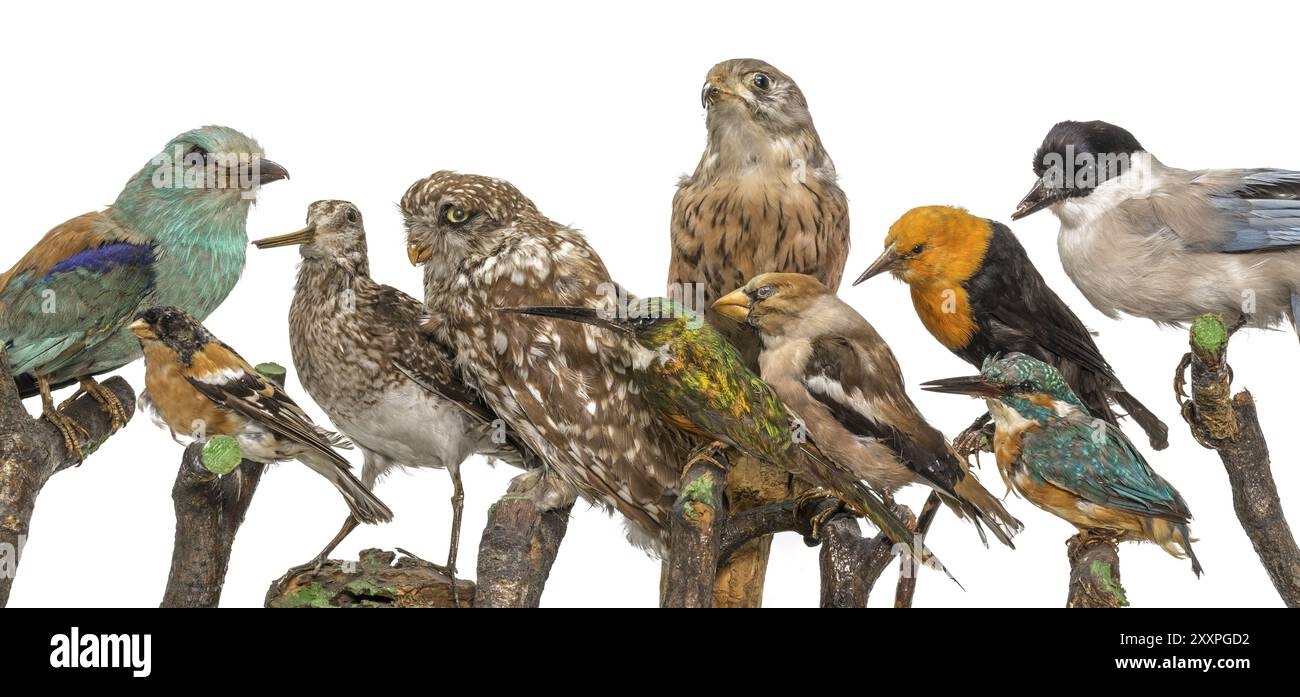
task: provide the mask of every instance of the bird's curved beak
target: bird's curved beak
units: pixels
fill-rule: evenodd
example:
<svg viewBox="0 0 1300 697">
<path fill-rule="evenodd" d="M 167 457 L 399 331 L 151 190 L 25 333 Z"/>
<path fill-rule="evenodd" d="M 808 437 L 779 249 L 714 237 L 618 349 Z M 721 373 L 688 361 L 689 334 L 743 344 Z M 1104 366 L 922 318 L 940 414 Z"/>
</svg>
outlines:
<svg viewBox="0 0 1300 697">
<path fill-rule="evenodd" d="M 254 171 L 257 176 L 257 182 L 259 186 L 280 180 L 286 180 L 290 178 L 289 172 L 282 166 L 266 158 L 258 157 L 255 162 L 255 169 Z"/>
<path fill-rule="evenodd" d="M 149 324 L 142 319 L 137 319 L 128 325 L 128 329 L 137 336 L 143 339 L 157 339 L 156 335 L 153 331 Z"/>
<path fill-rule="evenodd" d="M 1011 215 L 1011 220 L 1018 220 L 1034 213 L 1054 203 L 1059 197 L 1054 194 L 1053 190 L 1045 184 L 1041 177 L 1025 197 L 1021 200 L 1016 209 Z"/>
<path fill-rule="evenodd" d="M 895 249 L 895 243 L 890 243 L 879 257 L 856 279 L 853 284 L 855 286 L 870 278 L 885 272 L 893 271 L 899 268 L 903 260 L 902 255 L 898 254 Z"/>
<path fill-rule="evenodd" d="M 408 243 L 407 248 L 408 259 L 413 266 L 419 266 L 429 261 L 432 257 L 432 250 L 428 247 L 413 243 Z"/>
<path fill-rule="evenodd" d="M 316 235 L 314 223 L 298 231 L 279 236 L 265 238 L 253 241 L 252 244 L 260 249 L 267 249 L 288 246 L 308 244 L 314 242 Z"/>
<path fill-rule="evenodd" d="M 942 379 L 922 383 L 921 388 L 928 391 L 943 393 L 968 395 L 973 397 L 994 398 L 1003 396 L 1006 392 L 1006 387 L 987 381 L 980 375 Z"/>
<path fill-rule="evenodd" d="M 717 101 L 724 97 L 725 93 L 710 80 L 705 82 L 701 91 L 701 103 L 703 108 L 707 110 Z"/>
<path fill-rule="evenodd" d="M 743 288 L 733 291 L 715 301 L 711 307 L 719 313 L 731 319 L 741 323 L 746 323 L 750 313 L 751 300 Z"/>
<path fill-rule="evenodd" d="M 633 333 L 628 325 L 610 317 L 608 311 L 594 308 L 582 307 L 548 306 L 523 306 L 521 307 L 499 307 L 495 309 L 499 312 L 524 314 L 558 319 L 579 322 L 602 328 L 624 333 Z"/>
</svg>

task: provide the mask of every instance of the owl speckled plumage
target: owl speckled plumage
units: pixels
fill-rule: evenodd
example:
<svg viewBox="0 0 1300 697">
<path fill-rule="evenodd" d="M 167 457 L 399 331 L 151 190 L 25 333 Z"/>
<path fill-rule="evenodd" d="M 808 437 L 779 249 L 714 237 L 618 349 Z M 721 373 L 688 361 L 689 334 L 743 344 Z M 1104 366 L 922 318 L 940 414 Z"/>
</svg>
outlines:
<svg viewBox="0 0 1300 697">
<path fill-rule="evenodd" d="M 129 179 L 114 203 L 105 210 L 77 216 L 51 230 L 0 279 L 0 336 L 22 397 L 42 393 L 44 414 L 64 432 L 70 452 L 80 452 L 77 427 L 55 412 L 48 390 L 75 381 L 104 404 L 117 428 L 126 422 L 119 403 L 91 377 L 118 368 L 142 356 L 139 343 L 126 328 L 138 311 L 153 305 L 176 305 L 202 321 L 224 300 L 242 274 L 247 243 L 246 220 L 258 186 L 289 176 L 281 166 L 262 158 L 262 149 L 255 140 L 228 127 L 208 126 L 178 135 Z"/>
<path fill-rule="evenodd" d="M 1118 429 L 1091 415 L 1057 369 L 1025 354 L 1012 353 L 1000 358 L 987 358 L 979 375 L 926 382 L 923 389 L 985 398 L 996 425 L 994 447 L 1000 472 L 1008 485 L 1036 505 L 1066 520 L 1084 533 L 1102 535 L 1121 540 L 1154 542 L 1177 558 L 1191 557 L 1193 571 L 1199 576 L 1203 570 L 1191 547 L 1189 507 L 1172 485 L 1154 472 L 1131 441 Z"/>
<path fill-rule="evenodd" d="M 424 264 L 427 331 L 453 348 L 459 370 L 490 406 L 546 464 L 541 471 L 517 479 L 511 490 L 530 497 L 543 510 L 568 504 L 576 493 L 626 516 L 633 543 L 662 552 L 680 468 L 694 444 L 664 424 L 631 377 L 634 362 L 644 351 L 625 335 L 583 324 L 497 312 L 496 308 L 538 304 L 592 306 L 620 292 L 601 260 L 580 232 L 550 221 L 508 181 L 443 171 L 413 184 L 401 201 L 412 262 Z"/>
<path fill-rule="evenodd" d="M 455 375 L 448 350 L 419 329 L 424 312 L 422 302 L 371 278 L 364 226 L 360 211 L 347 201 L 317 201 L 309 207 L 307 226 L 298 232 L 253 242 L 261 249 L 300 244 L 302 258 L 289 317 L 291 351 L 300 383 L 331 420 L 365 455 L 361 483 L 372 490 L 377 479 L 394 467 L 447 469 L 453 481 L 453 523 L 447 570 L 454 574 L 464 494 L 459 465 L 476 452 L 522 466 L 521 454 L 507 442 L 494 443 L 488 428 L 494 417 Z M 321 562 L 358 523 L 352 516 L 318 557 Z"/>
</svg>

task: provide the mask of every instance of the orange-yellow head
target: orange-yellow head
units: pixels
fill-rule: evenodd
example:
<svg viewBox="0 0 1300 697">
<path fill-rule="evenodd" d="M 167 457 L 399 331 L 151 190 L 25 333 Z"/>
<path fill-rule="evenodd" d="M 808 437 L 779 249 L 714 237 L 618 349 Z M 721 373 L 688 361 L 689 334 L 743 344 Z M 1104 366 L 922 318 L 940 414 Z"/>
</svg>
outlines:
<svg viewBox="0 0 1300 697">
<path fill-rule="evenodd" d="M 975 274 L 983 263 L 993 229 L 989 221 L 973 215 L 961 208 L 946 206 L 924 206 L 910 210 L 891 226 L 884 243 L 884 253 L 855 281 L 855 285 L 871 277 L 887 271 L 912 286 L 958 286 Z"/>
</svg>

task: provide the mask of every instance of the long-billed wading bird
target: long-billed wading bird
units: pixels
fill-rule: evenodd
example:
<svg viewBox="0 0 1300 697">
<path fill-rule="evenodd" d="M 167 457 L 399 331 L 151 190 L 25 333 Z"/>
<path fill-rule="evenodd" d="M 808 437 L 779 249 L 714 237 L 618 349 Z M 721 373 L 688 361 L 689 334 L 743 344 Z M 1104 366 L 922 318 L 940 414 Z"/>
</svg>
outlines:
<svg viewBox="0 0 1300 697">
<path fill-rule="evenodd" d="M 335 425 L 365 456 L 360 482 L 369 490 L 390 468 L 446 468 L 453 482 L 451 539 L 446 570 L 454 578 L 464 500 L 460 465 L 475 453 L 523 467 L 521 452 L 504 439 L 495 443 L 490 425 L 495 419 L 456 375 L 449 351 L 419 329 L 424 312 L 422 302 L 371 278 L 364 224 L 360 211 L 348 201 L 316 201 L 309 208 L 306 228 L 290 234 L 254 241 L 259 249 L 298 245 L 302 256 L 289 316 L 290 344 L 299 382 Z M 352 515 L 316 559 L 317 568 L 360 521 Z"/>
<path fill-rule="evenodd" d="M 139 343 L 126 328 L 139 311 L 155 304 L 181 307 L 202 321 L 224 300 L 244 271 L 247 215 L 260 185 L 289 177 L 284 168 L 264 158 L 257 142 L 236 130 L 220 126 L 209 126 L 180 134 L 130 178 L 112 205 L 101 211 L 80 215 L 54 227 L 0 279 L 0 339 L 22 398 L 41 394 L 44 417 L 62 432 L 68 452 L 83 456 L 79 437 L 85 430 L 57 412 L 50 391 L 74 382 L 102 404 L 116 431 L 128 418 L 117 399 L 94 380 L 94 376 L 119 368 L 142 356 Z"/>
</svg>

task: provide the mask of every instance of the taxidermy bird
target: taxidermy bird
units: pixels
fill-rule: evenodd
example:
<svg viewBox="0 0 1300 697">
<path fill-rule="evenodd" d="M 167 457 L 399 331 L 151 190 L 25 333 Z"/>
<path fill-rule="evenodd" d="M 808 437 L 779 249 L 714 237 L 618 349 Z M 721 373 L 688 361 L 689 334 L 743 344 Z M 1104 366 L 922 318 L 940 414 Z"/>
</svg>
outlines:
<svg viewBox="0 0 1300 697">
<path fill-rule="evenodd" d="M 998 222 L 974 216 L 959 207 L 927 206 L 910 210 L 889 228 L 882 255 L 855 281 L 855 285 L 886 271 L 908 284 L 916 313 L 929 332 L 950 351 L 978 368 L 987 357 L 1013 352 L 1026 353 L 1057 368 L 1091 412 L 1111 425 L 1119 422 L 1110 402 L 1122 407 L 1145 431 L 1154 449 L 1166 448 L 1168 427 L 1124 388 L 1083 323 L 1047 285 L 1010 229 Z"/>
<path fill-rule="evenodd" d="M 280 387 L 265 378 L 232 349 L 211 334 L 196 319 L 176 307 L 155 306 L 140 313 L 129 326 L 142 345 L 146 363 L 145 380 L 147 394 L 140 404 L 161 425 L 199 440 L 222 434 L 237 440 L 244 458 L 265 464 L 296 459 L 330 481 L 346 501 L 353 517 L 362 523 L 373 524 L 391 521 L 392 512 L 352 475 L 349 463 L 333 449 L 350 446 L 344 438 L 316 426 Z"/>
<path fill-rule="evenodd" d="M 1295 327 L 1300 287 L 1300 172 L 1277 169 L 1184 170 L 1164 165 L 1123 128 L 1100 121 L 1084 122 L 1064 121 L 1053 127 L 1036 153 L 1033 165 L 1038 181 L 1013 214 L 1013 221 L 1048 207 L 1060 221 L 1058 246 L 1063 268 L 1090 303 L 1109 317 L 1127 314 L 1171 325 L 1187 324 L 1206 311 L 1256 327 L 1274 327 L 1289 319 Z"/>
<path fill-rule="evenodd" d="M 304 230 L 253 242 L 260 249 L 299 245 L 302 258 L 289 317 L 291 349 L 299 382 L 335 425 L 365 456 L 360 483 L 372 490 L 377 479 L 394 467 L 447 469 L 453 482 L 451 545 L 446 572 L 454 576 L 464 498 L 460 464 L 476 453 L 522 466 L 521 454 L 503 438 L 494 443 L 490 425 L 495 418 L 456 377 L 448 351 L 419 329 L 423 314 L 423 303 L 394 288 L 373 281 L 370 274 L 364 225 L 360 211 L 347 201 L 319 201 L 310 205 Z M 340 531 L 317 558 L 320 564 L 360 521 L 350 515 Z"/>
<path fill-rule="evenodd" d="M 516 187 L 500 179 L 443 171 L 412 184 L 401 201 L 412 263 L 423 265 L 426 314 L 425 331 L 450 348 L 462 377 L 546 466 L 514 480 L 511 492 L 529 499 L 543 512 L 569 505 L 576 495 L 622 513 L 629 522 L 629 536 L 636 545 L 661 553 L 664 549 L 680 471 L 696 443 L 665 424 L 632 377 L 635 360 L 645 352 L 626 334 L 583 324 L 497 312 L 496 308 L 534 304 L 579 305 L 616 302 L 621 291 L 581 233 L 547 219 Z"/>
<path fill-rule="evenodd" d="M 746 367 L 738 351 L 698 314 L 667 298 L 638 299 L 614 312 L 586 307 L 531 307 L 501 308 L 508 312 L 574 321 L 608 329 L 632 337 L 643 350 L 633 377 L 667 423 L 697 438 L 718 442 L 752 458 L 768 463 L 836 496 L 857 514 L 869 519 L 895 543 L 909 544 L 914 534 L 862 480 L 861 468 L 881 464 L 873 462 L 848 464 L 820 446 L 815 427 L 790 410 L 773 389 Z M 857 458 L 889 457 L 887 453 L 865 452 L 845 453 Z"/>
<path fill-rule="evenodd" d="M 792 78 L 762 60 L 734 58 L 710 68 L 700 98 L 706 111 L 707 143 L 694 173 L 681 179 L 672 203 L 669 295 L 698 310 L 734 344 L 751 370 L 757 370 L 758 341 L 751 331 L 719 318 L 710 303 L 759 273 L 790 272 L 809 274 L 831 288 L 838 288 L 849 249 L 849 217 L 846 197 L 838 185 L 835 167 L 815 128 L 805 96 Z M 714 606 L 759 606 L 770 536 L 750 543 L 733 555 L 720 572 Z M 728 495 L 735 511 L 792 495 L 788 476 L 737 457 L 728 478 Z"/>
<path fill-rule="evenodd" d="M 1001 542 L 1013 547 L 1010 538 L 1023 527 L 968 471 L 965 461 L 952 450 L 942 433 L 928 423 L 906 393 L 902 372 L 890 348 L 863 317 L 813 277 L 800 274 L 776 273 L 759 275 L 713 304 L 716 311 L 756 330 L 764 346 L 759 358 L 762 378 L 789 407 L 799 414 L 822 453 L 850 467 L 857 476 L 885 495 L 914 482 L 933 487 L 958 516 L 987 525 Z"/>
<path fill-rule="evenodd" d="M 112 415 L 114 430 L 125 424 L 127 417 L 117 399 L 92 378 L 140 358 L 140 345 L 126 328 L 140 310 L 156 304 L 178 306 L 202 320 L 221 304 L 242 274 L 245 258 L 247 215 L 259 186 L 289 176 L 281 166 L 263 158 L 261 146 L 247 136 L 227 127 L 209 126 L 178 135 L 130 179 L 110 208 L 76 217 L 52 229 L 0 279 L 0 338 L 22 397 L 41 394 L 44 414 L 63 434 L 69 451 L 81 455 L 79 426 L 57 412 L 50 391 L 75 380 Z"/>
<path fill-rule="evenodd" d="M 1154 542 L 1176 558 L 1190 557 L 1194 573 L 1199 576 L 1203 571 L 1192 549 L 1188 524 L 1192 517 L 1186 503 L 1172 485 L 1156 474 L 1120 429 L 1097 424 L 1057 369 L 1024 354 L 1012 353 L 1004 357 L 987 359 L 979 375 L 926 382 L 922 389 L 949 393 L 964 394 L 986 399 L 996 425 L 995 450 L 999 469 L 1007 484 L 1037 506 L 1073 524 L 1082 534 L 1110 539 Z"/>
</svg>

